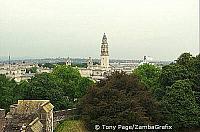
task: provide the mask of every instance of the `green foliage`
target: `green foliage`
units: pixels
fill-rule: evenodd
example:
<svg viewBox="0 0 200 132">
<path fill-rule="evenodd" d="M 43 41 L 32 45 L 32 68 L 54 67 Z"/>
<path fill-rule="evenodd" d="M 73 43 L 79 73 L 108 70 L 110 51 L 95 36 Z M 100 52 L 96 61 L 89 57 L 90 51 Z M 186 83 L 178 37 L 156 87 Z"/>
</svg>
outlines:
<svg viewBox="0 0 200 132">
<path fill-rule="evenodd" d="M 47 63 L 43 64 L 39 63 L 38 66 L 40 67 L 52 69 L 55 68 L 55 65 L 51 63 Z"/>
<path fill-rule="evenodd" d="M 138 67 L 138 68 L 133 71 L 133 74 L 137 76 L 138 76 L 142 83 L 144 83 L 147 88 L 151 90 L 153 90 L 158 87 L 159 83 L 159 78 L 161 70 L 161 69 L 153 65 L 149 64 L 145 64 Z"/>
<path fill-rule="evenodd" d="M 61 79 L 63 83 L 64 89 L 64 91 L 69 92 L 67 93 L 71 100 L 75 100 L 74 99 L 82 97 L 85 93 L 86 89 L 93 84 L 93 80 L 92 82 L 90 79 L 83 77 L 82 78 L 78 70 L 79 69 L 74 68 L 70 66 L 57 66 L 53 71 L 53 73 L 51 74 L 55 75 Z"/>
<path fill-rule="evenodd" d="M 183 66 L 182 65 L 170 64 L 171 65 L 164 66 L 162 69 L 162 71 L 160 77 L 160 81 L 163 86 L 171 86 L 175 81 L 179 80 L 188 79 L 190 78 L 190 74 L 188 70 Z"/>
<path fill-rule="evenodd" d="M 15 81 L 13 80 L 9 80 L 8 77 L 7 79 L 5 75 L 1 75 L 0 73 L 0 108 L 4 108 L 4 109 L 8 110 L 10 105 L 11 104 L 15 102 L 14 93 L 14 88 L 16 85 Z"/>
<path fill-rule="evenodd" d="M 194 73 L 193 74 L 193 79 L 192 80 L 194 84 L 194 89 L 196 97 L 196 99 L 200 107 L 200 55 L 199 55 L 195 57 L 192 64 L 191 69 L 193 69 Z"/>
<path fill-rule="evenodd" d="M 81 76 L 78 70 L 69 66 L 57 66 L 53 71 L 52 73 L 48 73 L 36 74 L 32 79 L 27 82 L 28 81 L 23 81 L 18 84 L 13 80 L 11 80 L 7 79 L 4 75 L 0 75 L 0 108 L 4 108 L 8 109 L 11 104 L 16 103 L 18 99 L 33 99 L 42 100 L 46 99 L 51 101 L 55 107 L 55 110 L 59 110 L 64 109 L 71 107 L 75 107 L 73 106 L 78 102 L 74 101 L 82 97 L 85 93 L 87 88 L 93 84 L 93 83 L 94 82 L 87 78 Z"/>
<path fill-rule="evenodd" d="M 164 96 L 162 99 L 162 106 L 165 118 L 167 123 L 169 123 L 175 127 L 176 128 L 187 127 L 191 127 L 198 126 L 199 121 L 199 112 L 200 100 L 200 96 L 199 92 L 200 92 L 199 82 L 200 76 L 199 76 L 200 63 L 199 56 L 195 57 L 192 57 L 192 55 L 188 53 L 184 53 L 177 59 L 176 63 L 165 66 L 162 69 L 160 77 L 160 81 L 162 86 L 161 90 L 164 92 Z"/>
<path fill-rule="evenodd" d="M 70 66 L 75 67 L 87 68 L 87 63 L 71 63 L 73 64 Z"/>
<path fill-rule="evenodd" d="M 55 65 L 51 63 L 46 63 L 42 65 L 43 68 L 47 68 L 51 69 L 55 68 Z"/>
<path fill-rule="evenodd" d="M 78 70 L 79 69 L 74 68 L 70 66 L 62 65 L 60 66 L 59 64 L 57 67 L 53 69 L 53 73 L 51 73 L 57 76 L 62 79 L 64 79 L 64 80 L 69 82 L 71 80 L 75 80 L 81 78 L 81 76 Z"/>
<path fill-rule="evenodd" d="M 198 106 L 196 103 L 194 94 L 192 90 L 192 85 L 190 81 L 188 80 L 179 80 L 181 81 L 176 81 L 172 86 L 168 88 L 167 93 L 163 98 L 162 102 L 165 120 L 165 121 L 171 125 L 175 128 L 192 127 L 197 126 L 200 120 L 200 114 Z"/>
<path fill-rule="evenodd" d="M 26 97 L 26 95 L 25 95 L 28 90 L 29 84 L 27 81 L 20 81 L 22 82 L 18 83 L 18 85 L 16 85 L 13 91 L 14 91 L 14 97 L 16 101 L 20 99 L 21 100 L 25 99 Z"/>
<path fill-rule="evenodd" d="M 143 64 L 145 65 L 140 65 L 138 68 L 133 71 L 133 74 L 139 77 L 140 81 L 148 88 L 157 100 L 161 100 L 163 96 L 165 93 L 162 89 L 162 87 L 159 80 L 160 78 L 161 73 L 161 69 L 151 64 Z"/>
<path fill-rule="evenodd" d="M 73 68 L 69 66 L 63 66 L 58 66 L 54 69 L 52 73 L 46 73 L 38 74 L 33 78 L 30 80 L 28 86 L 26 84 L 26 87 L 20 89 L 24 89 L 24 99 L 49 99 L 54 105 L 56 110 L 67 109 L 65 108 L 73 107 L 75 104 L 74 100 L 81 97 L 85 94 L 86 89 L 91 85 L 93 84 L 93 82 L 87 78 L 82 78 L 78 70 Z"/>
<path fill-rule="evenodd" d="M 162 70 L 160 78 L 160 81 L 163 86 L 170 86 L 175 82 L 178 80 L 191 79 L 193 78 L 195 73 L 194 72 L 194 62 L 195 58 L 189 53 L 184 53 L 177 59 L 176 63 L 173 63 L 169 65 L 163 67 Z"/>
<path fill-rule="evenodd" d="M 181 80 L 190 79 L 188 80 L 194 84 L 192 88 L 193 92 L 194 91 L 196 98 L 196 100 L 200 107 L 200 104 L 200 67 L 200 59 L 199 55 L 195 57 L 192 56 L 188 53 L 184 53 L 177 59 L 177 63 L 171 64 L 163 67 L 162 70 L 160 77 L 160 81 L 163 87 L 162 91 L 163 89 L 164 93 L 166 90 L 166 86 L 170 86 L 174 84 L 176 81 Z"/>
<path fill-rule="evenodd" d="M 36 73 L 37 71 L 37 67 L 34 67 L 26 69 L 26 73 L 32 72 L 30 73 Z"/>
<path fill-rule="evenodd" d="M 104 125 L 102 124 L 116 125 L 121 124 L 125 125 L 136 124 L 141 124 L 139 125 L 158 123 L 160 116 L 158 108 L 159 104 L 152 97 L 151 93 L 141 84 L 136 76 L 132 75 L 127 75 L 124 73 L 120 73 L 116 72 L 107 78 L 109 79 L 99 83 L 95 86 L 89 89 L 86 94 L 83 98 L 80 104 L 80 108 L 82 117 L 87 124 L 87 127 L 91 130 L 93 130 L 95 124 Z"/>
<path fill-rule="evenodd" d="M 69 103 L 70 103 L 67 98 L 64 94 L 62 87 L 62 83 L 58 77 L 52 74 L 46 73 L 42 73 L 37 75 L 29 81 L 29 85 L 25 90 L 25 94 L 24 99 L 30 99 L 45 100 L 43 99 L 51 100 L 51 102 L 55 105 L 55 109 L 57 110 L 66 108 Z"/>
<path fill-rule="evenodd" d="M 187 67 L 190 66 L 191 63 L 194 58 L 195 57 L 191 57 L 193 56 L 189 53 L 184 53 L 180 55 L 176 62 L 177 64 L 182 65 Z"/>
<path fill-rule="evenodd" d="M 155 74 L 156 69 L 151 66 L 146 65 L 139 66 L 133 73 L 138 76 L 141 81 L 150 89 L 154 89 L 152 92 L 158 101 L 162 102 L 162 110 L 164 114 L 164 119 L 165 123 L 171 124 L 176 128 L 187 127 L 191 127 L 198 126 L 199 120 L 199 114 L 200 94 L 200 59 L 199 55 L 195 57 L 188 53 L 183 53 L 177 60 L 176 62 L 169 65 L 163 67 L 159 74 Z"/>
<path fill-rule="evenodd" d="M 27 82 L 28 81 L 23 81 L 17 84 L 14 80 L 9 79 L 4 75 L 0 75 L 0 108 L 4 108 L 8 110 L 10 105 L 14 103 L 19 99 L 47 99 L 51 101 L 55 107 L 55 110 L 65 109 L 70 107 L 74 107 L 77 103 L 76 99 L 82 98 L 79 106 L 82 116 L 90 130 L 93 130 L 95 124 L 100 124 L 98 125 L 109 123 L 109 125 L 124 124 L 122 125 L 138 124 L 142 125 L 159 123 L 158 124 L 166 123 L 173 125 L 173 127 L 178 129 L 184 127 L 199 127 L 200 87 L 200 55 L 194 57 L 188 53 L 184 53 L 179 57 L 175 63 L 165 66 L 160 69 L 152 65 L 144 64 L 133 71 L 133 75 L 127 75 L 124 73 L 115 73 L 106 80 L 100 82 L 94 85 L 90 79 L 82 77 L 77 69 L 70 66 L 66 66 L 65 63 L 61 65 L 46 64 L 45 67 L 54 68 L 52 73 L 43 73 L 37 75 Z M 161 114 L 159 109 L 162 109 L 162 116 Z M 157 101 L 153 98 L 156 97 Z"/>
<path fill-rule="evenodd" d="M 66 62 L 58 62 L 57 65 L 66 65 Z"/>
<path fill-rule="evenodd" d="M 67 120 L 65 121 L 58 125 L 58 126 L 55 131 L 56 132 L 86 132 L 87 131 L 85 127 L 83 122 L 79 120 Z"/>
</svg>

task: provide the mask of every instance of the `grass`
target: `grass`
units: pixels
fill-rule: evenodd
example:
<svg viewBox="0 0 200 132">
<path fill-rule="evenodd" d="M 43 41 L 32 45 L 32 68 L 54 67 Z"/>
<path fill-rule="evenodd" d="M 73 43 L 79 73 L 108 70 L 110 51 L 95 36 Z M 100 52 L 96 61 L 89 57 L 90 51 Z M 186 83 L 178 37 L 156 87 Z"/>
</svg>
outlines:
<svg viewBox="0 0 200 132">
<path fill-rule="evenodd" d="M 80 120 L 67 120 L 62 123 L 58 125 L 55 131 L 56 132 L 86 132 L 87 131 L 85 127 L 83 122 Z"/>
</svg>

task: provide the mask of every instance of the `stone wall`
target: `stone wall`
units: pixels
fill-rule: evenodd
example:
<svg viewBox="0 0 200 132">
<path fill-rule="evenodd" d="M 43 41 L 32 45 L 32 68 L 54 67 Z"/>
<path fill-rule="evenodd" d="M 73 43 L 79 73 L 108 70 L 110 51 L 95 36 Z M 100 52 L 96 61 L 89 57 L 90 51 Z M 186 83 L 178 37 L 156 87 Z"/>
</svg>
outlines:
<svg viewBox="0 0 200 132">
<path fill-rule="evenodd" d="M 74 108 L 72 109 L 62 110 L 58 111 L 54 111 L 53 116 L 54 118 L 53 119 L 54 129 L 59 125 L 61 121 L 68 119 L 73 118 L 76 116 L 77 110 L 78 109 Z"/>
<path fill-rule="evenodd" d="M 4 109 L 0 109 L 0 132 L 2 132 L 4 130 L 5 122 L 5 110 Z"/>
</svg>

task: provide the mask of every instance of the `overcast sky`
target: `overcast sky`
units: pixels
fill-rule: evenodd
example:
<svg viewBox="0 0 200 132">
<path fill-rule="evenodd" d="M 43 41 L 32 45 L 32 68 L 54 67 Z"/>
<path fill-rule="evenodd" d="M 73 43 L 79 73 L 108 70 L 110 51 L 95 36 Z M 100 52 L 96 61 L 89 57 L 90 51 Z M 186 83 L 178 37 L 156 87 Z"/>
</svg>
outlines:
<svg viewBox="0 0 200 132">
<path fill-rule="evenodd" d="M 121 59 L 142 59 L 144 55 L 152 56 L 156 60 L 175 60 L 182 52 L 189 52 L 196 56 L 199 51 L 199 0 L 0 0 L 0 56 L 6 56 L 10 53 L 12 56 L 19 57 L 34 57 L 38 58 L 51 57 L 77 57 L 86 58 L 90 56 L 94 58 L 99 58 L 100 54 L 100 46 L 102 37 L 104 32 L 106 33 L 108 39 L 110 55 L 110 58 Z"/>
</svg>

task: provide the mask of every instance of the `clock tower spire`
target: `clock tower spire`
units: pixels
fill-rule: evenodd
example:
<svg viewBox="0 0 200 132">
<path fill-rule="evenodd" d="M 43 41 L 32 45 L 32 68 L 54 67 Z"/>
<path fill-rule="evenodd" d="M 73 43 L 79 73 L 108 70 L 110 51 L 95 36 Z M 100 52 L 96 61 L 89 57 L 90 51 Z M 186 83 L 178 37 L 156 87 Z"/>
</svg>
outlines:
<svg viewBox="0 0 200 132">
<path fill-rule="evenodd" d="M 107 38 L 105 34 L 105 32 L 102 39 L 101 48 L 101 67 L 106 68 L 110 67 L 109 66 L 109 56 L 108 47 Z"/>
</svg>

